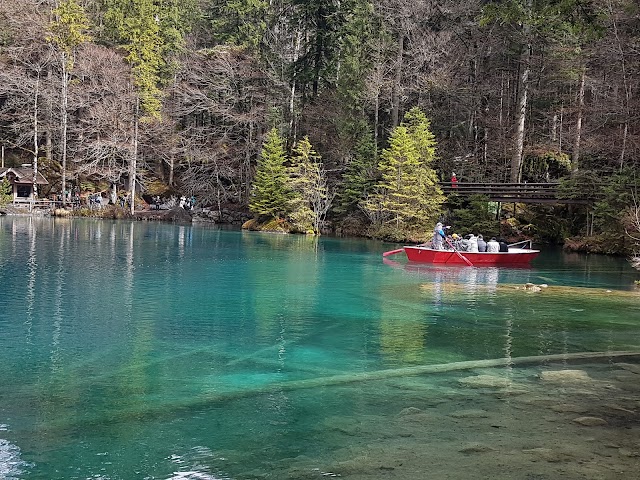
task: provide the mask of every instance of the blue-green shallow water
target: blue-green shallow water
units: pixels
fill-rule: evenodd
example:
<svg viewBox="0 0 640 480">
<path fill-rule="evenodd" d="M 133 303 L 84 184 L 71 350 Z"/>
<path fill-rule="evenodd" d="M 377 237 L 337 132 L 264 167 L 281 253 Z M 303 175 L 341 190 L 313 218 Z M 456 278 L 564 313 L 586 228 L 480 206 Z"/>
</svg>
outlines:
<svg viewBox="0 0 640 480">
<path fill-rule="evenodd" d="M 394 387 L 384 380 L 349 382 L 350 377 L 390 369 L 473 360 L 598 351 L 640 350 L 640 300 L 631 293 L 637 273 L 621 259 L 544 252 L 530 268 L 511 269 L 411 266 L 399 255 L 382 259 L 383 244 L 367 241 L 251 233 L 201 226 L 17 217 L 0 218 L 0 478 L 30 479 L 281 478 L 282 468 L 301 462 L 322 469 L 335 453 L 358 445 L 365 432 L 338 435 L 335 419 L 358 419 L 398 413 Z M 511 286 L 528 282 L 573 288 L 566 294 L 526 293 Z"/>
</svg>

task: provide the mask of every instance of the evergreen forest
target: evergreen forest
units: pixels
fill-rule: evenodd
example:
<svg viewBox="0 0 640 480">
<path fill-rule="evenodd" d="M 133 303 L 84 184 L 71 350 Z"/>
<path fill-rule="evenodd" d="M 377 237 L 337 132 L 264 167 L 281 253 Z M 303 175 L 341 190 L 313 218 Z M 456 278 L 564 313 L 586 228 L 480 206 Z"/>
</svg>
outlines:
<svg viewBox="0 0 640 480">
<path fill-rule="evenodd" d="M 454 221 L 455 228 L 549 241 L 572 241 L 577 249 L 590 245 L 596 251 L 632 253 L 640 233 L 638 185 L 640 169 L 640 7 L 635 0 L 3 0 L 0 4 L 0 138 L 3 166 L 36 165 L 51 183 L 38 195 L 47 196 L 77 185 L 84 191 L 129 190 L 140 197 L 194 195 L 200 206 L 253 214 L 255 224 L 287 223 L 289 231 L 355 234 L 400 241 L 426 239 L 442 214 Z M 470 199 L 442 193 L 454 171 L 458 182 L 519 183 L 559 182 L 566 197 L 589 197 L 588 205 L 506 206 L 499 213 L 482 195 Z"/>
</svg>

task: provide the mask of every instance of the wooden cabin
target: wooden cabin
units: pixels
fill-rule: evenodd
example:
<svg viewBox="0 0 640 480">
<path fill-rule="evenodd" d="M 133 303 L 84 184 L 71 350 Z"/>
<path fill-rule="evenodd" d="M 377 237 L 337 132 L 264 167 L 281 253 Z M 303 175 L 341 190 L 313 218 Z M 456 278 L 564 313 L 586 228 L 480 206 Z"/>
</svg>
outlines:
<svg viewBox="0 0 640 480">
<path fill-rule="evenodd" d="M 31 165 L 23 165 L 19 167 L 0 168 L 0 182 L 5 177 L 12 186 L 12 202 L 22 202 L 35 200 L 33 191 L 34 177 L 34 171 Z M 36 180 L 37 186 L 46 185 L 49 183 L 39 171 Z"/>
</svg>

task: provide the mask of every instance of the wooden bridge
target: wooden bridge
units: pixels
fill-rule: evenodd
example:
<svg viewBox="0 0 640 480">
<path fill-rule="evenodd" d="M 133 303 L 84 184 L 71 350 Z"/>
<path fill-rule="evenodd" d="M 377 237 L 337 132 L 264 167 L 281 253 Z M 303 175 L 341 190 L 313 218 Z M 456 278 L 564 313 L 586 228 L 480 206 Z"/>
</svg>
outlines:
<svg viewBox="0 0 640 480">
<path fill-rule="evenodd" d="M 567 204 L 591 204 L 595 199 L 593 195 L 595 192 L 585 191 L 584 195 L 580 198 L 563 198 L 559 190 L 560 183 L 477 183 L 457 182 L 453 184 L 450 182 L 441 182 L 440 185 L 444 193 L 448 195 L 455 193 L 463 197 L 475 195 L 482 195 L 488 197 L 491 201 L 511 203 L 532 203 L 539 204 L 543 203 L 556 204 L 560 203 Z"/>
</svg>

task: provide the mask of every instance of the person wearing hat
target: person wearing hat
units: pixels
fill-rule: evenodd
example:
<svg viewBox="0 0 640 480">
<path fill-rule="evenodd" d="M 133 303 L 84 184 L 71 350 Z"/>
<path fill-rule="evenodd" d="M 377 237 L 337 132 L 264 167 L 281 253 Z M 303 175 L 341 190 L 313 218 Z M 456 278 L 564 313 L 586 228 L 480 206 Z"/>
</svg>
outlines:
<svg viewBox="0 0 640 480">
<path fill-rule="evenodd" d="M 449 227 L 443 227 L 443 223 L 439 222 L 435 225 L 432 241 L 432 248 L 438 250 L 443 250 L 443 241 L 446 237 L 444 230 L 446 228 L 451 228 Z"/>
<path fill-rule="evenodd" d="M 452 243 L 454 247 L 455 248 L 453 249 L 460 250 L 460 247 L 461 237 L 455 233 L 453 233 L 452 236 Z"/>
<path fill-rule="evenodd" d="M 454 189 L 458 187 L 458 182 L 457 177 L 455 172 L 453 172 L 451 178 L 451 187 Z"/>
</svg>

